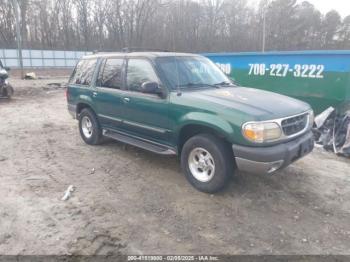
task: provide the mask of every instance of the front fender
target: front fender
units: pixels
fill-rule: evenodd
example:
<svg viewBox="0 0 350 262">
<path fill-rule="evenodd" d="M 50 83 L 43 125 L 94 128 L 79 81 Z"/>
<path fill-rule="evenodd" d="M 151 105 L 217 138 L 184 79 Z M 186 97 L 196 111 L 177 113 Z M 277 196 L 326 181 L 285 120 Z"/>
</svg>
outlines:
<svg viewBox="0 0 350 262">
<path fill-rule="evenodd" d="M 223 119 L 216 115 L 203 112 L 191 112 L 181 117 L 179 120 L 180 125 L 177 126 L 176 133 L 178 137 L 180 133 L 182 128 L 189 125 L 200 125 L 214 130 L 223 136 L 229 141 L 231 141 L 234 134 L 234 130 L 230 123 L 224 119 Z"/>
</svg>

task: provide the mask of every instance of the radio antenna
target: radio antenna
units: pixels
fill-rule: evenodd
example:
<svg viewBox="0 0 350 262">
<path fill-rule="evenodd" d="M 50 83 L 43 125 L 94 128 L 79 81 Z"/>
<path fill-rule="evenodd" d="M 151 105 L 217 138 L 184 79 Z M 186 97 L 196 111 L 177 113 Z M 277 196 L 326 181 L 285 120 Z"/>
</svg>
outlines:
<svg viewBox="0 0 350 262">
<path fill-rule="evenodd" d="M 176 51 L 175 34 L 175 30 L 173 30 L 172 39 L 172 47 L 174 54 L 173 59 L 174 57 L 175 67 L 176 74 L 177 86 L 176 84 L 177 92 L 177 96 L 181 96 L 180 81 L 179 76 L 178 63 L 176 55 Z M 177 10 L 176 15 L 177 17 L 175 18 L 178 18 L 179 12 L 179 3 L 175 3 L 177 4 Z M 175 21 L 174 17 L 173 18 Z"/>
</svg>

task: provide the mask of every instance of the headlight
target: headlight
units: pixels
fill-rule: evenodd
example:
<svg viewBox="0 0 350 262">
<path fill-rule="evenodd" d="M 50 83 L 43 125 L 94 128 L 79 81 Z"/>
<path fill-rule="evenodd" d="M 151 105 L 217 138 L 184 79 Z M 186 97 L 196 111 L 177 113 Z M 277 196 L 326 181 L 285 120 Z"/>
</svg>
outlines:
<svg viewBox="0 0 350 262">
<path fill-rule="evenodd" d="M 254 123 L 247 123 L 243 125 L 242 130 L 244 137 L 250 141 L 254 142 L 259 143 L 267 142 L 279 139 L 282 135 L 282 132 L 280 127 L 277 123 L 273 122 L 256 122 Z"/>
<path fill-rule="evenodd" d="M 311 129 L 313 127 L 314 121 L 314 113 L 312 109 L 309 113 L 309 128 Z"/>
</svg>

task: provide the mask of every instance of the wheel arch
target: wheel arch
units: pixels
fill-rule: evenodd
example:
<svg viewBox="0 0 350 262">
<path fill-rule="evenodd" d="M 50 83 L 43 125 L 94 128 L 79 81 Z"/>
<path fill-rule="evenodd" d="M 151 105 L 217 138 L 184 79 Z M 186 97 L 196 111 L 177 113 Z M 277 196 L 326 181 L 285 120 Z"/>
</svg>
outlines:
<svg viewBox="0 0 350 262">
<path fill-rule="evenodd" d="M 87 108 L 94 112 L 96 115 L 96 113 L 93 107 L 88 102 L 82 101 L 80 102 L 78 102 L 76 106 L 76 117 L 78 120 L 80 113 L 81 113 L 83 109 Z"/>
<path fill-rule="evenodd" d="M 178 132 L 177 141 L 178 153 L 181 154 L 181 151 L 183 146 L 187 140 L 196 135 L 201 134 L 211 134 L 223 140 L 228 144 L 230 144 L 231 143 L 229 138 L 232 133 L 233 135 L 233 131 L 231 127 L 227 130 L 226 130 L 219 126 L 214 125 L 210 125 L 206 122 L 195 121 L 195 122 L 188 123 L 184 125 L 180 128 Z"/>
</svg>

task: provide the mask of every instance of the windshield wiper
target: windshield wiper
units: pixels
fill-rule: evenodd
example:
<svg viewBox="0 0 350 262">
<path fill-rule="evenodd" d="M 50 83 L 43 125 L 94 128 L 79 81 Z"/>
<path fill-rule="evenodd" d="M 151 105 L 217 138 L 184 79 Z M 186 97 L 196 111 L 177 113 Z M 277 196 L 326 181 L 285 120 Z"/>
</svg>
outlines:
<svg viewBox="0 0 350 262">
<path fill-rule="evenodd" d="M 234 84 L 230 82 L 226 81 L 224 81 L 219 83 L 213 84 L 216 86 L 234 86 Z"/>
<path fill-rule="evenodd" d="M 185 84 L 176 86 L 179 87 L 187 87 L 191 88 L 202 87 L 208 87 L 219 88 L 219 86 L 215 85 L 208 84 L 204 83 L 189 83 Z"/>
</svg>

